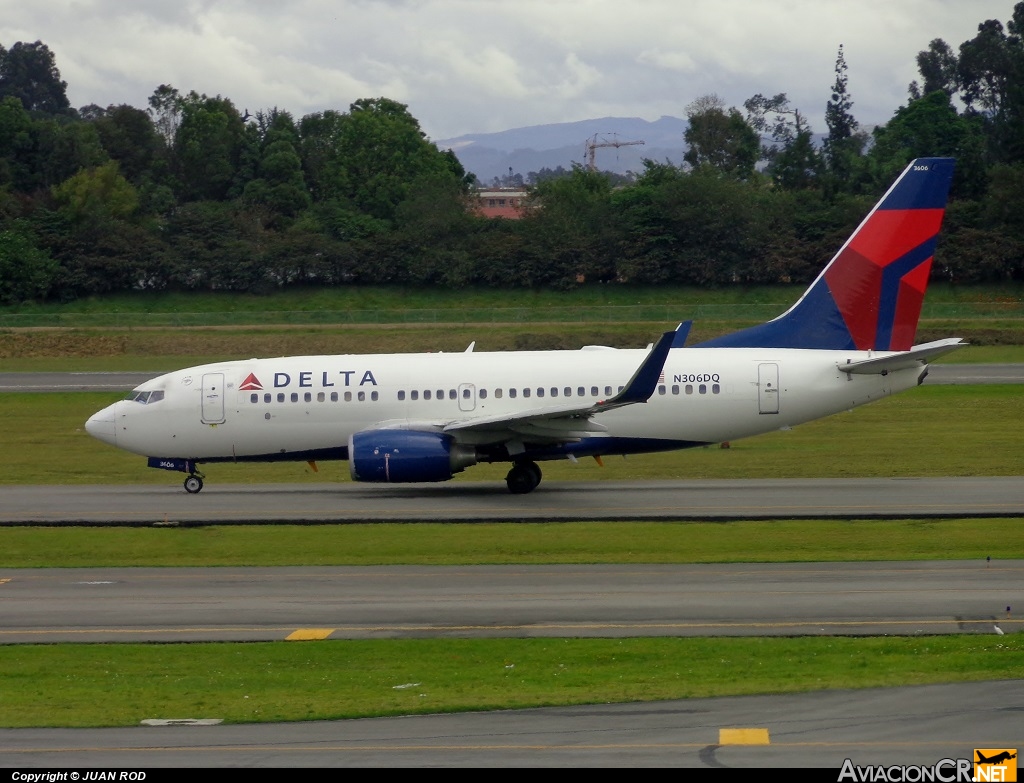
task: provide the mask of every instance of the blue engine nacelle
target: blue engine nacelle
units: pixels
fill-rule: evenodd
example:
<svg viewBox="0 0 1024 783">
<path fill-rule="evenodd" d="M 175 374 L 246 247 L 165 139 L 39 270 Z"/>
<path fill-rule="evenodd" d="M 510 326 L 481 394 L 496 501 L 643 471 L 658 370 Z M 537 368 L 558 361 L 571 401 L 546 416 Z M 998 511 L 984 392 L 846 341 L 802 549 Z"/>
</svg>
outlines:
<svg viewBox="0 0 1024 783">
<path fill-rule="evenodd" d="M 435 482 L 449 480 L 456 473 L 477 462 L 475 451 L 472 447 L 456 444 L 451 436 L 440 433 L 407 430 L 389 429 L 358 432 L 350 437 L 348 447 L 350 474 L 354 481 L 395 483 L 414 482 Z"/>
</svg>

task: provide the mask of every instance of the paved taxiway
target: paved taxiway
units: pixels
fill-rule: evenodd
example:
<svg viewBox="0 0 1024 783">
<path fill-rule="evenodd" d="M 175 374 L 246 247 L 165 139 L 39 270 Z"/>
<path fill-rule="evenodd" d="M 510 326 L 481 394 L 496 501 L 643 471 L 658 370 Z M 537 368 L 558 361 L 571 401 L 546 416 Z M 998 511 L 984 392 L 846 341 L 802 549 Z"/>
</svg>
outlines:
<svg viewBox="0 0 1024 783">
<path fill-rule="evenodd" d="M 444 521 L 711 520 L 782 518 L 935 518 L 959 516 L 1024 516 L 1024 476 L 937 478 L 705 480 L 546 482 L 529 495 L 510 495 L 503 482 L 452 482 L 440 484 L 388 485 L 328 483 L 248 485 L 217 485 L 213 466 L 203 492 L 189 496 L 181 486 L 181 474 L 167 473 L 168 485 L 98 486 L 0 486 L 0 524 L 85 524 L 108 525 L 380 522 L 385 521 Z M 331 462 L 326 470 L 344 469 Z"/>
<path fill-rule="evenodd" d="M 225 568 L 170 568 L 0 569 L 0 597 L 3 609 L 0 643 L 303 640 L 313 638 L 733 636 L 800 635 L 902 635 L 1020 631 L 1024 614 L 1024 561 L 999 561 L 998 542 L 993 542 L 995 560 L 963 561 L 800 564 L 417 566 Z"/>
<path fill-rule="evenodd" d="M 829 768 L 824 780 L 834 780 L 847 757 L 856 765 L 933 765 L 943 759 L 973 759 L 973 748 L 1019 748 L 1021 744 L 1020 706 L 1024 701 L 1024 681 L 965 684 L 622 704 L 309 723 L 85 729 L 34 729 L 0 730 L 0 766 L 23 769 L 201 767 L 422 767 L 433 766 L 502 767 L 730 767 L 737 768 L 806 767 Z M 160 773 L 151 773 L 150 782 L 165 779 Z M 740 744 L 736 741 L 768 741 L 764 744 Z"/>
</svg>

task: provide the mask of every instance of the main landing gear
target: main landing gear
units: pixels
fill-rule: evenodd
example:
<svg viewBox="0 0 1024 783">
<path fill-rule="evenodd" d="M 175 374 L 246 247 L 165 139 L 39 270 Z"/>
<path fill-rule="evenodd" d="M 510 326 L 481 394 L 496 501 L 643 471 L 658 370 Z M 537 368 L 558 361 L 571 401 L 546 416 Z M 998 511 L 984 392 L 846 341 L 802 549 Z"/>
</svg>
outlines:
<svg viewBox="0 0 1024 783">
<path fill-rule="evenodd" d="M 184 489 L 190 494 L 195 494 L 201 491 L 203 487 L 204 474 L 195 471 L 184 480 Z"/>
<path fill-rule="evenodd" d="M 538 465 L 531 461 L 515 462 L 506 476 L 506 480 L 509 491 L 513 494 L 526 494 L 534 490 L 541 482 L 542 474 Z"/>
</svg>

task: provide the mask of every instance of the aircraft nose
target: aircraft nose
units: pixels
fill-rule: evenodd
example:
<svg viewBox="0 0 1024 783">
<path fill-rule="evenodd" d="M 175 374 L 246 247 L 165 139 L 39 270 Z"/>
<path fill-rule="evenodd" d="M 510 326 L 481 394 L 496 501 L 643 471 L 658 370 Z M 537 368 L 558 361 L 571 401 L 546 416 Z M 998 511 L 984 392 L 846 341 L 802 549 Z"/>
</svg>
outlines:
<svg viewBox="0 0 1024 783">
<path fill-rule="evenodd" d="M 99 440 L 112 445 L 116 445 L 116 436 L 115 405 L 111 405 L 98 412 L 89 418 L 85 424 L 85 428 L 88 433 Z"/>
</svg>

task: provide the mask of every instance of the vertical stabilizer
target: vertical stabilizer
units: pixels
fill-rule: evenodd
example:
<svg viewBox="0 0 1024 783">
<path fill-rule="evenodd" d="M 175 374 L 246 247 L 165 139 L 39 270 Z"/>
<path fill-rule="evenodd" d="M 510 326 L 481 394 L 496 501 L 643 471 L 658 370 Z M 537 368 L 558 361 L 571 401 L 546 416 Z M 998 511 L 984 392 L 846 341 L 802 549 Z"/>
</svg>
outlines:
<svg viewBox="0 0 1024 783">
<path fill-rule="evenodd" d="M 772 321 L 693 346 L 698 347 L 764 347 L 853 350 L 905 351 L 913 345 L 952 177 L 954 160 L 950 158 L 920 158 L 910 164 L 794 306 Z"/>
</svg>

